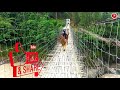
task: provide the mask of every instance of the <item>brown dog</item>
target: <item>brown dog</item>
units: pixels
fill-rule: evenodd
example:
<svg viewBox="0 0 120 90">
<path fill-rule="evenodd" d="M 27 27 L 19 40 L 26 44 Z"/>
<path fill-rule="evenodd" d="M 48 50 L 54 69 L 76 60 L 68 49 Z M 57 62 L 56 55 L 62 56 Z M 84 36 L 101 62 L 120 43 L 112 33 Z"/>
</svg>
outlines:
<svg viewBox="0 0 120 90">
<path fill-rule="evenodd" d="M 62 45 L 62 46 L 65 52 L 67 42 L 67 38 L 66 40 L 65 37 L 62 35 L 60 35 L 59 40 Z M 68 38 L 68 35 L 67 36 Z"/>
</svg>

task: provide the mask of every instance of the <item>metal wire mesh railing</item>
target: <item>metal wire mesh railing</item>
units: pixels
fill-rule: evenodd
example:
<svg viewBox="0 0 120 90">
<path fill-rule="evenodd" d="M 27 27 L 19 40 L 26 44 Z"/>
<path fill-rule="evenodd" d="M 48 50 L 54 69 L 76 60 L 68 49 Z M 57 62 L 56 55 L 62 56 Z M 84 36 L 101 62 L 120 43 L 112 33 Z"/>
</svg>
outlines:
<svg viewBox="0 0 120 90">
<path fill-rule="evenodd" d="M 40 33 L 42 34 L 41 38 L 38 38 L 36 39 L 37 36 L 41 34 L 38 33 L 42 31 L 40 29 L 36 30 L 24 29 L 12 29 L 0 28 L 0 36 L 1 34 L 0 43 L 0 66 L 2 70 L 1 72 L 0 70 L 1 75 L 4 75 L 5 71 L 6 72 L 8 73 L 11 69 L 5 66 L 8 62 L 9 66 L 10 67 L 10 62 L 8 54 L 10 51 L 14 51 L 14 46 L 16 42 L 20 42 L 22 45 L 22 46 L 26 52 L 38 52 L 39 56 L 39 59 L 43 61 L 46 61 L 46 58 L 50 56 L 48 54 L 52 51 L 54 47 L 57 43 L 59 31 L 57 27 L 55 27 L 53 36 L 51 35 L 53 34 L 44 33 Z M 19 53 L 13 53 L 14 62 L 16 62 L 14 63 L 20 62 L 20 64 L 22 64 L 26 62 L 26 57 L 24 53 L 23 53 L 21 49 Z M 36 45 L 36 49 L 35 50 L 31 50 L 30 48 L 30 44 L 31 46 L 32 44 Z M 33 32 L 35 33 L 30 33 Z M 9 31 L 9 35 L 8 33 Z M 7 75 L 6 77 L 8 77 Z M 49 28 L 48 29 L 49 31 Z M 10 36 L 7 36 L 8 35 Z"/>
<path fill-rule="evenodd" d="M 85 70 L 89 78 L 90 77 L 99 77 L 104 74 L 120 74 L 119 72 L 120 68 L 120 52 L 119 54 L 120 48 L 120 33 L 119 28 L 120 30 L 119 21 L 120 20 L 116 20 L 115 22 L 100 23 L 96 25 L 93 25 L 87 28 L 87 30 L 81 28 L 78 30 L 73 32 L 74 34 L 74 38 L 76 45 L 82 54 L 84 54 L 86 58 L 84 58 L 85 68 L 86 66 Z"/>
<path fill-rule="evenodd" d="M 40 38 L 36 40 L 34 37 L 37 37 L 33 34 L 29 32 L 31 32 L 31 30 L 19 29 L 8 29 L 2 28 L 1 27 L 0 32 L 2 39 L 0 39 L 0 62 L 6 62 L 4 61 L 8 62 L 7 61 L 9 62 L 8 57 L 8 52 L 14 49 L 13 47 L 16 42 L 21 42 L 23 47 L 25 50 L 26 51 L 30 51 L 30 46 L 31 44 L 35 44 L 37 46 L 37 50 L 35 51 L 38 51 L 40 55 L 41 58 L 43 54 L 47 54 L 51 51 L 49 50 L 52 50 L 57 41 L 57 39 L 59 32 L 56 28 L 54 31 L 56 32 L 54 32 L 54 36 L 53 37 L 55 38 L 49 39 L 51 38 L 51 34 L 43 33 L 42 36 L 43 40 L 44 38 L 43 42 Z M 17 52 L 15 55 L 15 57 L 18 57 L 20 56 L 23 55 L 23 52 L 19 52 L 22 54 L 19 54 L 19 56 L 17 56 Z M 9 35 L 11 36 L 6 37 L 8 36 L 5 36 L 8 31 L 9 31 Z M 36 32 L 40 32 L 40 30 L 36 30 L 35 32 L 38 33 Z M 14 34 L 13 32 L 14 32 L 15 32 Z M 12 32 L 13 34 L 12 36 Z M 45 38 L 47 39 L 44 39 Z"/>
</svg>

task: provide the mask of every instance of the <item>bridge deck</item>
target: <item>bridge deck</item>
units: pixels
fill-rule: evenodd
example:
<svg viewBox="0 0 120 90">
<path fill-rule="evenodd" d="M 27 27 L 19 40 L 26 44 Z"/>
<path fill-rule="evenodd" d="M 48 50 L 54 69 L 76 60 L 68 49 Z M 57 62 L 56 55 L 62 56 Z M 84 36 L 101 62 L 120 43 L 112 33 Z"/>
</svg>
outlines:
<svg viewBox="0 0 120 90">
<path fill-rule="evenodd" d="M 53 58 L 49 63 L 45 69 L 43 67 L 43 69 L 40 74 L 40 77 L 43 78 L 81 78 L 83 75 L 82 67 L 83 68 L 82 64 L 80 65 L 78 65 L 82 62 L 80 61 L 78 61 L 77 58 L 77 52 L 75 48 L 76 48 L 74 45 L 72 34 L 71 30 L 70 32 L 68 42 L 68 44 L 66 50 L 67 51 L 63 51 L 62 47 L 60 43 L 57 45 L 57 49 L 55 55 L 54 54 Z"/>
</svg>

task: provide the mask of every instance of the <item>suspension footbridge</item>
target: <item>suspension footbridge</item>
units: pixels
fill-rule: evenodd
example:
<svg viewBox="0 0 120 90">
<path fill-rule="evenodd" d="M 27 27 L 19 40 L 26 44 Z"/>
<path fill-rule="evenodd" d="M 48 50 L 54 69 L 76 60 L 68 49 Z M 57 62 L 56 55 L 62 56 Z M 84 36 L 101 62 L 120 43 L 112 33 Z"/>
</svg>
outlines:
<svg viewBox="0 0 120 90">
<path fill-rule="evenodd" d="M 74 45 L 73 36 L 71 30 L 70 30 L 68 43 L 66 51 L 63 51 L 61 44 L 59 42 L 56 48 L 56 51 L 54 55 L 53 54 L 53 59 L 50 61 L 49 62 L 48 66 L 46 66 L 46 68 L 41 71 L 40 76 L 42 78 L 47 78 L 45 77 L 52 78 L 80 78 L 85 77 L 84 74 L 82 61 L 80 60 L 83 58 L 79 58 L 79 61 L 77 57 L 78 53 L 75 46 Z"/>
<path fill-rule="evenodd" d="M 39 74 L 38 78 L 92 78 L 103 77 L 101 78 L 110 77 L 120 77 L 119 73 L 120 71 L 120 61 L 119 63 L 120 57 L 120 53 L 118 52 L 120 49 L 120 34 L 118 30 L 120 29 L 119 24 L 119 22 L 114 22 L 117 24 L 114 28 L 114 23 L 109 23 L 110 26 L 109 31 L 110 29 L 109 37 L 105 38 L 105 33 L 107 29 L 107 25 L 104 21 L 104 23 L 100 23 L 100 25 L 95 25 L 93 30 L 89 31 L 85 29 L 81 28 L 76 30 L 72 26 L 70 29 L 70 33 L 67 46 L 66 51 L 63 51 L 61 44 L 58 41 L 59 32 L 56 29 L 56 38 L 53 38 L 53 42 L 48 42 L 46 43 L 48 44 L 43 44 L 47 42 L 44 42 L 34 41 L 32 41 L 37 43 L 38 50 L 41 59 L 44 64 L 44 66 Z M 7 54 L 9 50 L 10 51 L 13 50 L 13 45 L 12 43 L 8 50 L 7 44 L 6 43 L 6 48 L 1 48 L 0 53 L 1 54 L 0 61 L 1 59 L 0 66 L 0 78 L 12 78 L 13 76 L 13 70 L 11 66 L 10 65 L 9 58 Z M 20 54 L 16 54 L 15 58 L 17 59 L 15 64 L 17 65 L 22 64 L 25 62 L 25 57 L 26 56 L 21 53 Z M 19 41 L 20 38 L 24 38 L 24 40 L 28 40 L 32 37 L 34 37 L 34 33 L 33 36 L 28 34 L 28 36 L 26 37 L 18 37 L 12 40 L 13 39 L 7 39 L 15 42 Z M 20 76 L 20 78 L 34 78 L 34 74 L 29 74 L 31 75 Z M 4 29 L 0 28 L 1 33 L 2 33 L 8 30 L 11 31 L 15 31 L 12 29 Z M 116 29 L 116 33 L 113 33 L 117 36 L 116 37 L 112 37 L 112 31 Z M 20 29 L 15 29 L 19 32 L 23 31 L 22 35 L 23 34 L 27 34 L 23 32 L 25 31 Z M 23 47 L 30 44 L 31 43 L 26 43 L 28 44 L 23 44 Z M 104 48 L 105 44 L 109 48 L 107 49 Z M 1 41 L 7 42 L 5 39 Z M 39 33 L 39 30 L 36 30 L 37 33 Z M 49 40 L 49 36 L 45 36 L 48 38 Z M 111 61 L 115 63 L 111 64 Z M 93 31 L 97 33 L 95 33 L 91 32 Z M 114 51 L 113 53 L 113 49 L 114 47 Z M 30 30 L 26 31 L 29 32 Z M 49 48 L 50 50 L 47 49 Z"/>
</svg>

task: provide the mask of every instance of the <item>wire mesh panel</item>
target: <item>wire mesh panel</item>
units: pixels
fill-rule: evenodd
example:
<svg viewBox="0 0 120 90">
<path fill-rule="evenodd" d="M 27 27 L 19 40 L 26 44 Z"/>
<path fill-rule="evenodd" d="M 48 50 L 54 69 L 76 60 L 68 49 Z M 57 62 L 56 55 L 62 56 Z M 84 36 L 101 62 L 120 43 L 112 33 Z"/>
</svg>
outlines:
<svg viewBox="0 0 120 90">
<path fill-rule="evenodd" d="M 13 72 L 11 65 L 10 67 L 9 52 L 12 51 L 13 51 L 13 57 L 15 66 L 16 65 L 21 65 L 25 63 L 26 61 L 26 57 L 25 53 L 21 50 L 21 47 L 24 49 L 25 52 L 38 52 L 39 54 L 39 59 L 45 61 L 47 57 L 51 50 L 53 50 L 53 49 L 57 42 L 59 31 L 59 27 L 58 29 L 60 23 L 57 22 L 57 20 L 49 19 L 48 21 L 46 14 L 45 15 L 41 15 L 45 13 L 29 12 L 19 12 L 21 13 L 15 12 L 1 12 L 0 15 L 0 20 L 1 18 L 0 25 L 1 25 L 0 28 L 0 78 L 3 77 L 14 77 L 12 76 Z M 15 43 L 18 43 L 16 42 L 20 42 L 22 46 L 19 46 L 19 52 L 15 52 Z M 36 49 L 35 50 L 31 50 L 30 47 L 31 45 L 35 45 L 36 47 Z M 6 21 L 9 19 L 11 21 Z M 29 76 L 32 77 L 34 76 Z"/>
<path fill-rule="evenodd" d="M 85 65 L 87 68 L 86 67 L 86 72 L 88 76 L 88 77 L 92 78 L 99 77 L 105 74 L 114 74 L 119 75 L 120 67 L 119 68 L 120 62 L 119 63 L 120 57 L 120 52 L 119 54 L 120 48 L 120 34 L 119 27 L 120 29 L 119 23 L 119 19 L 118 19 L 114 22 L 101 23 L 99 24 L 93 25 L 87 28 L 87 30 L 81 28 L 74 34 L 75 40 L 77 44 L 78 48 L 79 46 L 80 51 L 82 51 L 86 57 L 84 60 Z"/>
</svg>

